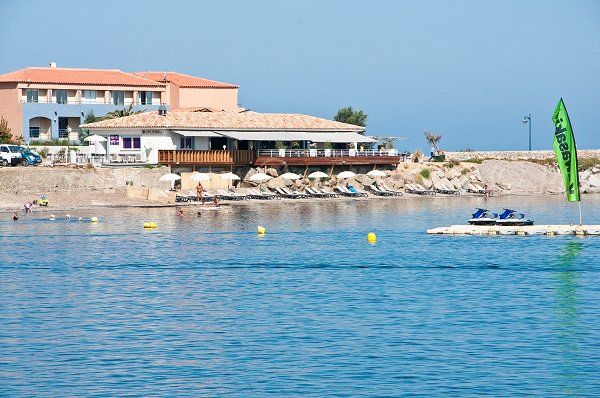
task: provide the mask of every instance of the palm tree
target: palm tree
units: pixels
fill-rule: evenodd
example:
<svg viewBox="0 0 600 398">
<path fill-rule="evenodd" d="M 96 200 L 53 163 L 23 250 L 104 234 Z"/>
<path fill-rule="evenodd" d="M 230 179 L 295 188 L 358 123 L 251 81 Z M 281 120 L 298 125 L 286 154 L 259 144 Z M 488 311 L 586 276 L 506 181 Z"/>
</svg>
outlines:
<svg viewBox="0 0 600 398">
<path fill-rule="evenodd" d="M 141 113 L 145 111 L 145 110 L 133 111 L 132 112 L 133 104 L 132 102 L 129 106 L 125 107 L 122 109 L 113 111 L 108 113 L 101 118 L 101 120 L 104 120 L 118 118 L 132 115 Z"/>
<path fill-rule="evenodd" d="M 440 150 L 437 144 L 438 144 L 442 137 L 442 135 L 437 135 L 431 132 L 425 130 L 424 134 L 427 142 L 435 148 L 435 152 L 439 154 Z"/>
</svg>

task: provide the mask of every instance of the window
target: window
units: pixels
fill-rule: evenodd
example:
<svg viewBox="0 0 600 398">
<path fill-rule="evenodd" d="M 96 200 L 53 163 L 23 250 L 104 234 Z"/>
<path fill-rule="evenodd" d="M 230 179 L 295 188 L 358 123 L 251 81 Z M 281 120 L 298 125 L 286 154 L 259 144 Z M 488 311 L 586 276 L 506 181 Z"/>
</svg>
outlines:
<svg viewBox="0 0 600 398">
<path fill-rule="evenodd" d="M 140 103 L 142 105 L 152 105 L 153 93 L 151 92 L 145 91 L 143 91 L 139 93 Z"/>
<path fill-rule="evenodd" d="M 27 101 L 28 103 L 33 102 L 38 102 L 39 90 L 33 89 L 27 89 L 26 92 L 27 97 Z"/>
<path fill-rule="evenodd" d="M 29 137 L 39 139 L 40 135 L 40 127 L 29 127 Z"/>
<path fill-rule="evenodd" d="M 192 137 L 181 137 L 180 144 L 180 148 L 183 149 L 192 149 Z"/>
<path fill-rule="evenodd" d="M 113 91 L 112 94 L 113 100 L 113 104 L 116 105 L 124 105 L 124 92 L 122 91 Z"/>
<path fill-rule="evenodd" d="M 97 95 L 97 91 L 95 90 L 84 90 L 83 93 L 84 102 L 87 103 L 95 103 L 96 101 Z"/>
<path fill-rule="evenodd" d="M 141 141 L 140 137 L 123 137 L 122 140 L 124 149 L 140 149 L 141 147 Z"/>
<path fill-rule="evenodd" d="M 61 104 L 66 104 L 68 103 L 68 99 L 67 90 L 56 90 L 56 103 Z"/>
</svg>

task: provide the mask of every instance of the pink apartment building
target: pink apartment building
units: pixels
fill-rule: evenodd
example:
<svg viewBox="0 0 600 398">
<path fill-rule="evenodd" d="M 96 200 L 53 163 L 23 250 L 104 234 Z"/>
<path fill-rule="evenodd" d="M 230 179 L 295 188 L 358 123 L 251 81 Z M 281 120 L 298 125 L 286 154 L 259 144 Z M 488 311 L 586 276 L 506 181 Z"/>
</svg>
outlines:
<svg viewBox="0 0 600 398">
<path fill-rule="evenodd" d="M 0 115 L 6 119 L 14 137 L 22 137 L 23 141 L 62 139 L 78 140 L 78 129 L 87 114 L 92 111 L 97 117 L 132 104 L 134 110 L 157 110 L 162 103 L 168 108 L 200 109 L 234 111 L 238 109 L 237 102 L 238 86 L 209 80 L 174 72 L 150 72 L 128 73 L 117 70 L 66 68 L 59 68 L 52 62 L 49 67 L 29 67 L 2 75 L 0 75 Z"/>
</svg>

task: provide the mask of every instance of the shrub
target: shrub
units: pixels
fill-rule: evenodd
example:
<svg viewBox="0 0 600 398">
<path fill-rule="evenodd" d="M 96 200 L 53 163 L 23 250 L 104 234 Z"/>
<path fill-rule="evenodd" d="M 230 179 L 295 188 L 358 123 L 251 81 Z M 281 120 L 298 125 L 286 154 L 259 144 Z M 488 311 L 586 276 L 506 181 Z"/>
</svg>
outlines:
<svg viewBox="0 0 600 398">
<path fill-rule="evenodd" d="M 429 179 L 430 177 L 431 172 L 429 168 L 425 168 L 421 170 L 420 173 L 421 176 L 426 179 Z"/>
<path fill-rule="evenodd" d="M 467 168 L 464 168 L 463 170 L 462 168 L 461 175 L 463 175 L 463 176 L 469 173 L 470 171 L 471 170 Z"/>
<path fill-rule="evenodd" d="M 423 153 L 418 149 L 413 152 L 413 160 L 415 163 L 419 163 L 421 158 L 423 157 Z"/>
<path fill-rule="evenodd" d="M 455 165 L 451 162 L 448 162 L 443 165 L 448 168 L 453 168 L 454 166 Z"/>
<path fill-rule="evenodd" d="M 40 149 L 39 148 L 38 152 L 41 157 L 45 159 L 46 158 L 47 158 L 49 152 L 49 148 L 45 147 L 44 147 Z"/>
<path fill-rule="evenodd" d="M 419 185 L 423 184 L 423 178 L 420 174 L 415 176 L 415 183 L 417 184 L 421 184 Z"/>
</svg>

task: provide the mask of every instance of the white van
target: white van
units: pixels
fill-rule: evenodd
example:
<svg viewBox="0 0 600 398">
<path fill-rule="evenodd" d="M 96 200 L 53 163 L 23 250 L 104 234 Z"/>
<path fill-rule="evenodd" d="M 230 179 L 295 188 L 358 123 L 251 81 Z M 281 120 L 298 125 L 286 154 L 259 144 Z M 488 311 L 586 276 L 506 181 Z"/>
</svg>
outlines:
<svg viewBox="0 0 600 398">
<path fill-rule="evenodd" d="M 0 155 L 2 166 L 6 166 L 10 165 L 15 166 L 22 162 L 22 155 L 17 145 L 0 144 Z"/>
</svg>

